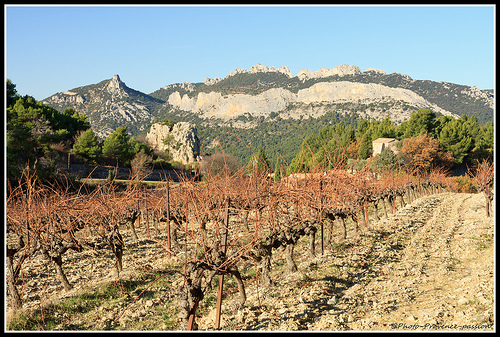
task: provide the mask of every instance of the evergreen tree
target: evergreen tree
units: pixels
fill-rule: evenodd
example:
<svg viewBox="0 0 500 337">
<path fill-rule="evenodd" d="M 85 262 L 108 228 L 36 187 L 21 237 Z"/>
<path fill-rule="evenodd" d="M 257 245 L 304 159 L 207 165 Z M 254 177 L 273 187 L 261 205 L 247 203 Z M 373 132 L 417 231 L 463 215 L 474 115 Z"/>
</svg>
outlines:
<svg viewBox="0 0 500 337">
<path fill-rule="evenodd" d="M 383 121 L 379 122 L 375 122 L 374 129 L 374 131 L 372 135 L 372 141 L 379 138 L 395 138 L 397 133 L 396 132 L 396 127 L 392 121 L 387 117 Z"/>
<path fill-rule="evenodd" d="M 258 175 L 266 174 L 271 172 L 271 164 L 267 155 L 263 147 L 259 147 L 258 153 L 252 157 L 252 158 L 248 164 L 248 168 L 251 174 Z"/>
<path fill-rule="evenodd" d="M 16 85 L 9 79 L 6 80 L 7 96 L 6 94 L 7 102 L 7 107 L 9 107 L 13 104 L 14 104 L 17 98 L 19 98 L 19 95 L 17 94 L 17 90 L 15 89 Z"/>
<path fill-rule="evenodd" d="M 398 136 L 402 139 L 414 137 L 418 137 L 419 135 L 426 134 L 433 136 L 435 135 L 434 129 L 435 127 L 435 121 L 436 117 L 435 113 L 428 109 L 420 109 L 416 112 L 411 114 L 410 119 L 402 123 L 401 124 L 398 129 Z"/>
<path fill-rule="evenodd" d="M 395 154 L 392 148 L 386 147 L 381 153 L 376 156 L 372 168 L 376 173 L 381 173 L 388 170 L 394 170 L 404 164 L 403 159 L 401 156 Z"/>
<path fill-rule="evenodd" d="M 73 146 L 73 153 L 82 157 L 88 160 L 94 161 L 97 157 L 100 152 L 100 147 L 97 138 L 94 133 L 92 129 L 89 129 L 84 132 L 82 132 L 75 142 Z"/>
<path fill-rule="evenodd" d="M 493 151 L 494 145 L 494 131 L 493 122 L 489 121 L 481 128 L 476 136 L 475 141 L 476 148 L 480 150 L 486 150 L 491 149 L 491 153 Z"/>
<path fill-rule="evenodd" d="M 450 121 L 443 127 L 439 135 L 439 139 L 441 146 L 444 150 L 452 153 L 455 160 L 456 164 L 461 164 L 465 158 L 472 149 L 474 145 L 474 140 L 479 132 L 479 127 L 476 119 L 470 120 L 465 114 L 461 118 Z"/>
<path fill-rule="evenodd" d="M 366 159 L 370 157 L 373 151 L 372 139 L 371 132 L 367 131 L 361 138 L 360 144 L 358 152 L 358 155 L 360 159 Z"/>
<path fill-rule="evenodd" d="M 370 126 L 370 121 L 366 119 L 363 119 L 358 122 L 358 132 L 361 136 L 362 135 L 367 131 Z"/>
<path fill-rule="evenodd" d="M 271 164 L 267 154 L 264 149 L 263 147 L 259 147 L 259 150 L 257 156 L 257 168 L 258 172 L 267 172 L 271 171 Z"/>
<path fill-rule="evenodd" d="M 274 175 L 273 180 L 277 182 L 277 181 L 281 180 L 281 179 L 283 175 L 282 171 L 283 169 L 281 163 L 280 157 L 278 155 L 276 162 L 274 170 Z"/>
<path fill-rule="evenodd" d="M 32 97 L 27 95 L 22 97 L 18 96 L 15 90 L 15 85 L 7 80 L 7 95 L 8 106 L 6 110 L 7 123 L 6 127 L 7 155 L 7 175 L 9 179 L 17 179 L 23 169 L 27 167 L 36 168 L 39 176 L 46 175 L 45 179 L 53 174 L 49 171 L 54 169 L 56 163 L 61 158 L 56 158 L 54 148 L 62 146 L 71 146 L 73 138 L 77 132 L 88 129 L 89 124 L 85 115 L 72 111 L 69 115 L 62 114 L 50 106 L 38 102 Z"/>
<path fill-rule="evenodd" d="M 107 137 L 103 143 L 102 152 L 105 157 L 109 159 L 117 162 L 123 165 L 129 165 L 136 152 L 134 148 L 131 147 L 130 140 L 126 127 L 118 127 L 115 132 L 114 132 Z"/>
</svg>

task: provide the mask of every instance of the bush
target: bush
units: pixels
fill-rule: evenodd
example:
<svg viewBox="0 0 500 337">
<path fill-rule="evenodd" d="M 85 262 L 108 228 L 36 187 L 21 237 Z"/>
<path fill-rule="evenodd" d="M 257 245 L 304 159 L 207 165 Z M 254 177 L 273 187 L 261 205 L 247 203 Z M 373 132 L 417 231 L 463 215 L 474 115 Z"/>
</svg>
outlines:
<svg viewBox="0 0 500 337">
<path fill-rule="evenodd" d="M 456 192 L 461 193 L 477 193 L 477 189 L 475 184 L 472 178 L 468 175 L 461 175 L 463 176 L 459 176 L 455 177 L 454 181 L 454 185 Z"/>
<path fill-rule="evenodd" d="M 140 179 L 142 179 L 144 174 L 145 174 L 146 169 L 148 169 L 152 162 L 152 156 L 145 153 L 144 149 L 141 149 L 134 157 L 131 162 L 132 171 L 134 176 Z"/>
<path fill-rule="evenodd" d="M 226 175 L 224 174 L 232 175 L 236 173 L 241 167 L 238 159 L 228 154 L 217 153 L 217 154 L 209 156 L 204 156 L 203 160 L 201 163 L 201 171 L 203 175 L 217 176 Z"/>
<path fill-rule="evenodd" d="M 107 179 L 110 181 L 113 181 L 115 179 L 116 173 L 115 175 L 115 170 L 110 170 L 108 171 L 108 175 Z"/>
</svg>

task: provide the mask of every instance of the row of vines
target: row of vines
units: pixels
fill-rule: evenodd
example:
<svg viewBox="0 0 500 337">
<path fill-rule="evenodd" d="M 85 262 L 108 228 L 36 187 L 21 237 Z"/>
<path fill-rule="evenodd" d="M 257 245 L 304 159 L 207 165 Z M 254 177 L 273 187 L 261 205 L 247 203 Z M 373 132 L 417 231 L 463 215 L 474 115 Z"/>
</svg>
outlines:
<svg viewBox="0 0 500 337">
<path fill-rule="evenodd" d="M 24 284 L 23 265 L 31 258 L 41 258 L 56 268 L 58 280 L 67 291 L 73 287 L 65 273 L 65 255 L 69 250 L 77 254 L 90 250 L 96 255 L 112 254 L 117 275 L 127 268 L 122 260 L 132 242 L 137 242 L 136 226 L 139 218 L 145 219 L 148 239 L 154 240 L 158 251 L 166 252 L 170 256 L 182 256 L 183 265 L 178 271 L 184 279 L 178 290 L 179 327 L 185 330 L 197 330 L 196 309 L 212 283 L 218 279 L 219 283 L 217 308 L 219 314 L 225 275 L 232 275 L 238 286 L 240 306 L 246 302 L 245 283 L 241 276 L 241 269 L 253 264 L 262 286 L 272 286 L 272 254 L 280 247 L 286 252 L 287 271 L 292 272 L 298 270 L 293 257 L 299 238 L 308 237 L 308 255 L 321 254 L 331 238 L 332 226 L 339 226 L 345 239 L 349 227 L 361 235 L 370 230 L 370 221 L 393 212 L 423 195 L 455 190 L 451 179 L 441 171 L 437 170 L 425 175 L 418 175 L 392 171 L 374 178 L 368 169 L 352 173 L 339 169 L 329 171 L 290 176 L 275 182 L 265 177 L 239 175 L 208 177 L 202 181 L 184 180 L 175 184 L 166 180 L 155 188 L 146 189 L 132 183 L 120 190 L 114 182 L 98 185 L 92 189 L 81 188 L 76 192 L 68 188 L 41 184 L 32 176 L 26 175 L 15 188 L 9 188 L 7 200 L 6 253 L 6 281 L 8 293 L 8 306 L 15 310 L 23 307 L 23 299 L 18 288 Z M 489 204 L 492 198 L 491 187 L 494 169 L 486 164 L 479 168 L 476 177 Z"/>
</svg>

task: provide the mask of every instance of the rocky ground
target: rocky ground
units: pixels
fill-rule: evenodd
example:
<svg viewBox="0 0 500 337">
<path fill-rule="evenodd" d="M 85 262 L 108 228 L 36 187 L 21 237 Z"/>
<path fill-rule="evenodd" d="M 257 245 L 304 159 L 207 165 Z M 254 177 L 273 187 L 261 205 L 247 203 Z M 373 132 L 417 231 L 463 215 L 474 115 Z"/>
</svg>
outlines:
<svg viewBox="0 0 500 337">
<path fill-rule="evenodd" d="M 237 289 L 232 278 L 226 278 L 221 320 L 221 330 L 280 330 L 293 331 L 297 330 L 416 331 L 460 331 L 465 330 L 494 331 L 494 217 L 486 218 L 483 194 L 442 193 L 421 198 L 380 220 L 371 220 L 369 233 L 357 235 L 351 229 L 345 242 L 334 238 L 332 244 L 326 246 L 323 255 L 318 240 L 316 258 L 308 257 L 307 238 L 302 238 L 295 250 L 298 272 L 290 274 L 285 272 L 286 266 L 284 251 L 273 252 L 273 286 L 267 288 L 258 283 L 252 264 L 243 275 L 246 287 L 247 301 L 242 309 L 237 306 Z M 96 305 L 85 307 L 82 303 L 76 312 L 67 304 L 58 306 L 53 312 L 55 324 L 50 330 L 177 330 L 176 293 L 183 278 L 175 271 L 184 257 L 168 258 L 166 252 L 157 249 L 154 240 L 142 240 L 129 245 L 129 251 L 124 257 L 124 270 L 119 279 L 110 272 L 113 259 L 109 256 L 93 257 L 80 255 L 68 256 L 67 273 L 75 289 L 62 293 L 52 269 L 35 259 L 26 265 L 25 283 L 22 288 L 25 305 L 24 311 L 29 316 L 42 306 L 48 308 L 51 304 L 64 303 L 83 294 L 104 294 Z M 215 305 L 217 288 L 216 284 L 200 304 L 197 321 L 201 330 L 214 330 L 216 315 Z M 114 285 L 118 291 L 102 293 L 102 284 Z"/>
</svg>

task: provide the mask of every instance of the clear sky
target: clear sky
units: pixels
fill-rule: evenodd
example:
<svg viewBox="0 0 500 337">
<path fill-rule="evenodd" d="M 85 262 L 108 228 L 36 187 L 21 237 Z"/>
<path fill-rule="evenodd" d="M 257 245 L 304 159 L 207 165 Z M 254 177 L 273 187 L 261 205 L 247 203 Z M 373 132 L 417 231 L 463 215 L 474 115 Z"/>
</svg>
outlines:
<svg viewBox="0 0 500 337">
<path fill-rule="evenodd" d="M 148 94 L 166 85 L 182 82 L 203 82 L 206 78 L 223 77 L 237 68 L 249 69 L 256 64 L 278 67 L 287 66 L 294 76 L 302 69 L 317 70 L 321 68 L 332 68 L 341 64 L 356 65 L 363 71 L 369 67 L 408 75 L 414 79 L 443 81 L 489 89 L 494 88 L 495 38 L 495 9 L 494 5 L 480 6 L 145 6 L 16 6 L 4 5 L 5 22 L 4 63 L 6 77 L 13 81 L 19 94 L 29 94 L 39 101 L 56 93 L 109 79 L 116 74 L 130 87 Z"/>
</svg>

